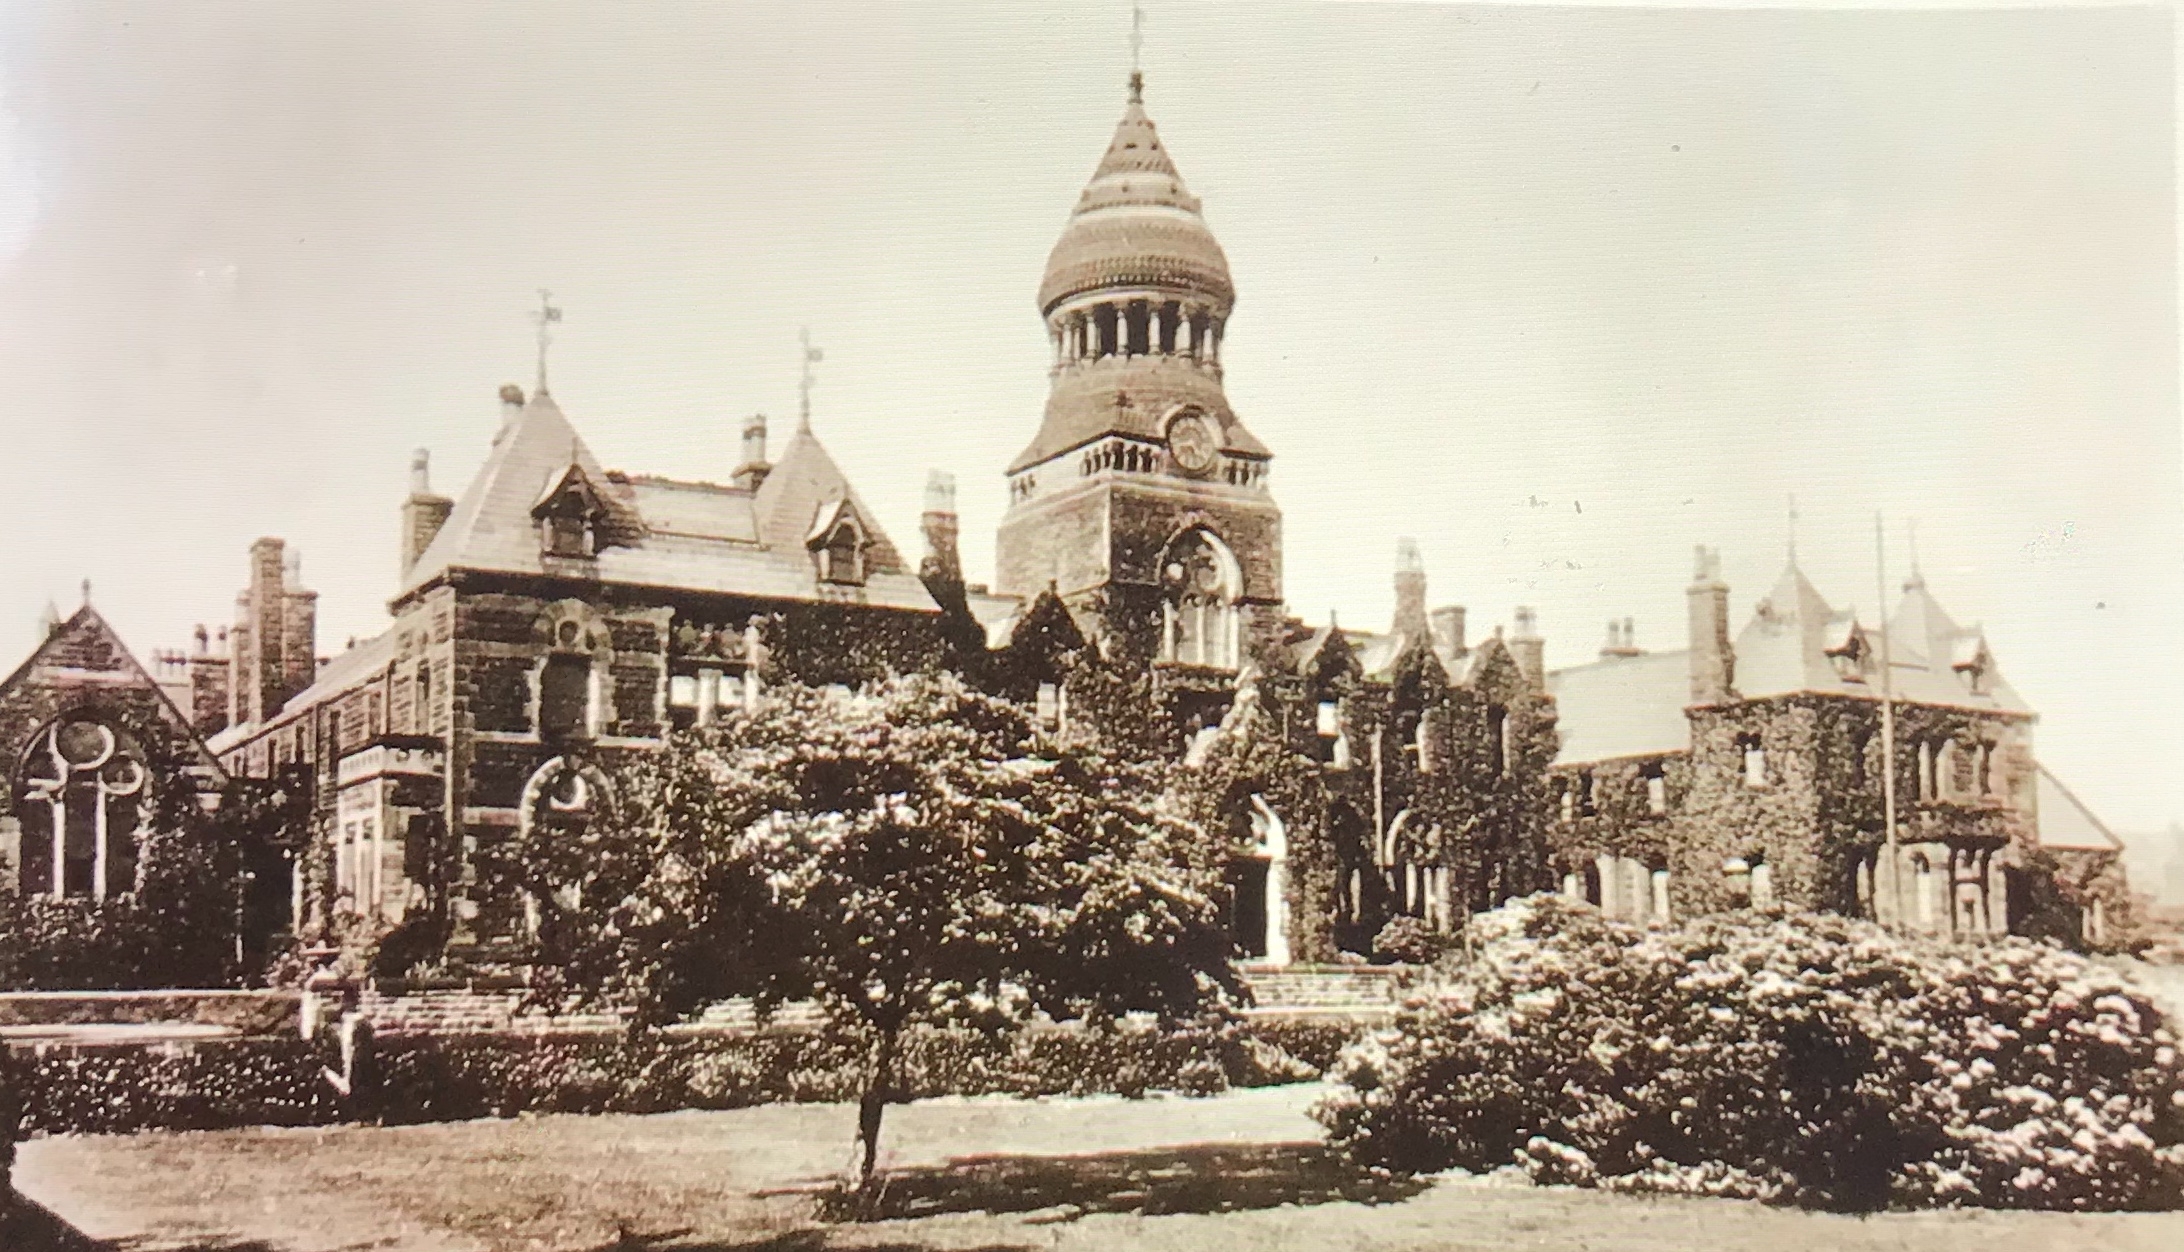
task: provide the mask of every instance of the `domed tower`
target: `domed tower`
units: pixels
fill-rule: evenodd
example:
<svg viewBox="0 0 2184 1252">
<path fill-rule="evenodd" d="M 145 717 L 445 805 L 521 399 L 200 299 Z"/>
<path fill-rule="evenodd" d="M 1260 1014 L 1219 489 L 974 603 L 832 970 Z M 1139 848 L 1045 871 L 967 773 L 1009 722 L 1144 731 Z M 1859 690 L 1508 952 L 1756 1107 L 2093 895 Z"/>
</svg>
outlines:
<svg viewBox="0 0 2184 1252">
<path fill-rule="evenodd" d="M 1142 104 L 1142 76 L 1133 73 L 1125 114 L 1048 260 L 1038 299 L 1054 350 L 1051 390 L 1039 433 L 1008 469 L 1010 501 L 998 534 L 997 590 L 1027 598 L 1052 587 L 1089 634 L 1118 650 L 1214 677 L 1237 669 L 1275 636 L 1281 598 L 1280 516 L 1267 487 L 1270 452 L 1241 424 L 1223 391 L 1220 349 L 1235 297 L 1226 259 Z"/>
</svg>

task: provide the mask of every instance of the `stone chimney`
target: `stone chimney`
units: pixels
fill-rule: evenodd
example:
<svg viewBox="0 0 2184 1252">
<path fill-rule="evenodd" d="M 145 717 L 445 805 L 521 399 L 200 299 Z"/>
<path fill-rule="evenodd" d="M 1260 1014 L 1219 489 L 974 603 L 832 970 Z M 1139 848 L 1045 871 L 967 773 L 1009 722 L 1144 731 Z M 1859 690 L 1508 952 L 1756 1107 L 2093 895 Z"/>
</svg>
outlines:
<svg viewBox="0 0 2184 1252">
<path fill-rule="evenodd" d="M 230 723 L 262 723 L 315 678 L 315 593 L 300 586 L 300 553 L 287 549 L 282 539 L 267 537 L 252 544 L 249 586 L 237 599 L 237 620 L 230 633 Z"/>
<path fill-rule="evenodd" d="M 1734 660 L 1728 625 L 1728 587 L 1721 579 L 1719 551 L 1701 546 L 1696 549 L 1694 581 L 1687 590 L 1689 617 L 1690 695 L 1693 705 L 1717 704 L 1732 698 L 1734 681 Z"/>
<path fill-rule="evenodd" d="M 1465 636 L 1466 620 L 1466 609 L 1461 606 L 1444 606 L 1433 609 L 1429 616 L 1429 626 L 1435 647 L 1441 652 L 1454 656 L 1461 656 L 1468 650 Z"/>
<path fill-rule="evenodd" d="M 315 682 L 318 668 L 315 633 L 317 592 L 302 588 L 300 549 L 288 548 L 285 554 L 283 588 L 283 618 L 284 638 L 281 662 L 281 695 L 274 709 Z"/>
<path fill-rule="evenodd" d="M 956 502 L 956 485 L 953 475 L 937 469 L 930 471 L 925 490 L 921 525 L 926 551 L 920 566 L 920 576 L 929 586 L 938 583 L 960 585 L 963 578 L 959 553 L 959 521 Z"/>
<path fill-rule="evenodd" d="M 1545 690 L 1544 656 L 1544 640 L 1538 635 L 1535 609 L 1528 606 L 1519 606 L 1515 611 L 1515 627 L 1506 644 L 1513 658 L 1531 686 L 1539 690 Z"/>
<path fill-rule="evenodd" d="M 761 485 L 771 468 L 767 460 L 767 422 L 764 414 L 754 414 L 745 420 L 742 430 L 742 461 L 733 473 L 733 483 L 746 490 L 755 491 Z"/>
<path fill-rule="evenodd" d="M 1611 619 L 1607 624 L 1607 637 L 1600 653 L 1602 659 L 1626 658 L 1642 655 L 1642 651 L 1635 644 L 1634 620 L 1628 617 L 1620 619 Z"/>
<path fill-rule="evenodd" d="M 1405 537 L 1397 539 L 1394 576 L 1394 592 L 1395 606 L 1391 628 L 1394 633 L 1412 641 L 1423 641 L 1429 638 L 1429 626 L 1426 610 L 1426 575 L 1416 540 Z"/>
<path fill-rule="evenodd" d="M 188 701 L 185 708 L 193 727 L 200 736 L 210 736 L 227 726 L 232 699 L 229 656 L 211 651 L 211 638 L 206 626 L 199 624 L 194 631 L 192 649 L 187 659 Z M 222 644 L 227 643 L 223 632 Z"/>
<path fill-rule="evenodd" d="M 412 453 L 409 493 L 401 509 L 401 528 L 400 573 L 405 580 L 452 512 L 454 501 L 431 492 L 429 474 L 429 450 L 420 448 Z"/>
</svg>

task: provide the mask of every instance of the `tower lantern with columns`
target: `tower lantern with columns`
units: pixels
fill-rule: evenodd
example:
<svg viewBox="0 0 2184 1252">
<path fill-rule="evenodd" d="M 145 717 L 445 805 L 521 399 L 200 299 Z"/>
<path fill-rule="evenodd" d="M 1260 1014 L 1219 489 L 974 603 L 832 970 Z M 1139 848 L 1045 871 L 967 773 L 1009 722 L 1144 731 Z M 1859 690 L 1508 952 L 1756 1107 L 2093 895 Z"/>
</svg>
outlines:
<svg viewBox="0 0 2184 1252">
<path fill-rule="evenodd" d="M 1279 631 L 1281 592 L 1280 514 L 1266 486 L 1270 453 L 1236 416 L 1223 391 L 1220 346 L 1236 299 L 1225 256 L 1143 106 L 1143 76 L 1133 73 L 1124 114 L 1049 257 L 1037 299 L 1054 354 L 1050 392 L 1040 430 L 1008 469 L 1009 505 L 999 530 L 995 591 L 1028 598 L 1052 588 L 1089 636 L 1136 655 L 1193 671 L 1229 675 L 1268 646 Z"/>
</svg>

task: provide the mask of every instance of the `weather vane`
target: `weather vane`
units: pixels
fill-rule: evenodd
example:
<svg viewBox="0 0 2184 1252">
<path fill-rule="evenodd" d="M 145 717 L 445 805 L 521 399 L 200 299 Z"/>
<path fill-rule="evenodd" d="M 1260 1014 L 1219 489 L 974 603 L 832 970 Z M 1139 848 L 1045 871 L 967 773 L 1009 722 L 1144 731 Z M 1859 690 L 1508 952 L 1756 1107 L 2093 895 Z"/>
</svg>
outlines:
<svg viewBox="0 0 2184 1252">
<path fill-rule="evenodd" d="M 538 361 L 536 391 L 542 395 L 548 392 L 547 360 L 548 350 L 552 341 L 551 326 L 562 320 L 562 310 L 553 304 L 550 290 L 539 289 L 540 307 L 530 315 L 536 327 Z"/>
<path fill-rule="evenodd" d="M 800 429 L 808 431 L 810 427 L 811 413 L 811 396 L 816 380 L 812 366 L 823 359 L 823 351 L 812 344 L 808 327 L 800 329 L 800 341 L 802 349 L 800 388 Z"/>
</svg>

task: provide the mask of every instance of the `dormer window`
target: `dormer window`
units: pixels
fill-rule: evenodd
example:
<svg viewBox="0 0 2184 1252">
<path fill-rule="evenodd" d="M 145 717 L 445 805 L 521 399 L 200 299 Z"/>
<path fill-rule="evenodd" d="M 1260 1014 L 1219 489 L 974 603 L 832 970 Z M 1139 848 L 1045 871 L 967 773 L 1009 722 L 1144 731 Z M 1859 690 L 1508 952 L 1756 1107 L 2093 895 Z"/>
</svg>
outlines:
<svg viewBox="0 0 2184 1252">
<path fill-rule="evenodd" d="M 546 519 L 544 539 L 546 551 L 549 555 L 567 557 L 583 557 L 593 555 L 594 550 L 592 529 L 587 518 L 581 517 L 557 516 Z"/>
<path fill-rule="evenodd" d="M 599 524 L 602 512 L 596 493 L 580 467 L 572 464 L 552 480 L 532 511 L 539 525 L 542 554 L 552 557 L 580 559 L 594 557 L 599 549 Z"/>
<path fill-rule="evenodd" d="M 820 552 L 820 576 L 824 581 L 855 585 L 864 582 L 862 539 L 855 527 L 845 524 L 835 529 Z"/>
<path fill-rule="evenodd" d="M 845 500 L 837 499 L 823 506 L 806 543 L 814 555 L 819 581 L 840 585 L 862 585 L 866 580 L 865 551 L 867 544 L 865 533 L 855 511 Z"/>
</svg>

